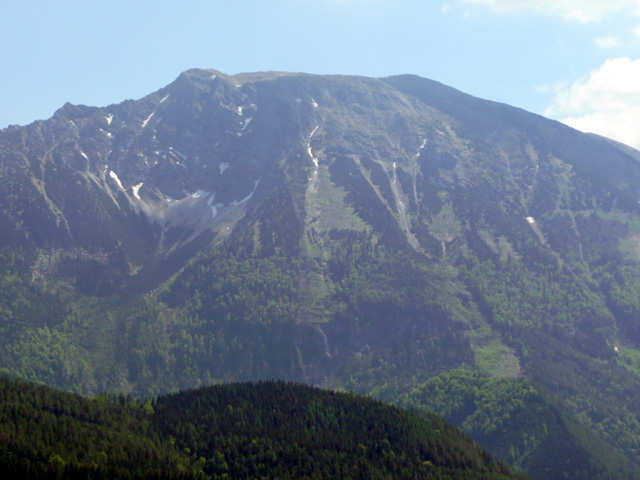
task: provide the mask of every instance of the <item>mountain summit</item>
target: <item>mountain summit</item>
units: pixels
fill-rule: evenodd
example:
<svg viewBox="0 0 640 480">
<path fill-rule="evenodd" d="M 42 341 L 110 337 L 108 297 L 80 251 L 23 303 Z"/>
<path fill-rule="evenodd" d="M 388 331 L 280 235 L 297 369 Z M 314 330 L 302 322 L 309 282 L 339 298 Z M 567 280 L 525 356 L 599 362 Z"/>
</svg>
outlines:
<svg viewBox="0 0 640 480">
<path fill-rule="evenodd" d="M 65 104 L 51 119 L 0 131 L 0 367 L 8 373 L 88 394 L 106 390 L 145 395 L 221 381 L 280 378 L 369 393 L 383 399 L 433 409 L 456 422 L 495 453 L 540 478 L 624 478 L 638 474 L 640 424 L 640 236 L 640 154 L 632 149 L 510 106 L 475 98 L 436 82 L 405 74 L 381 79 L 274 72 L 231 75 L 196 68 L 182 73 L 173 83 L 141 99 L 101 108 Z"/>
</svg>

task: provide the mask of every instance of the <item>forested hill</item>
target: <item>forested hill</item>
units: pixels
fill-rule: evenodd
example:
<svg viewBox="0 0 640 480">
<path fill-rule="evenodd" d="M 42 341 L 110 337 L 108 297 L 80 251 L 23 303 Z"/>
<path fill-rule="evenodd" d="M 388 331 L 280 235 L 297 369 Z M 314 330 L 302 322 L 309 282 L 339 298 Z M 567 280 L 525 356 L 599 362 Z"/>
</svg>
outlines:
<svg viewBox="0 0 640 480">
<path fill-rule="evenodd" d="M 422 416 L 354 394 L 339 393 L 283 382 L 246 383 L 218 386 L 161 397 L 154 402 L 139 403 L 127 396 L 101 396 L 91 399 L 20 381 L 0 379 L 0 475 L 4 478 L 333 478 L 507 479 L 526 478 L 511 472 L 506 465 L 496 461 L 458 430 L 434 415 Z"/>
<path fill-rule="evenodd" d="M 25 382 L 2 378 L 0 382 L 0 476 L 5 479 L 24 478 L 182 478 L 187 479 L 198 478 L 201 468 L 187 453 L 179 451 L 170 439 L 156 431 L 150 405 L 141 405 L 123 396 L 100 396 L 90 399 Z"/>
</svg>

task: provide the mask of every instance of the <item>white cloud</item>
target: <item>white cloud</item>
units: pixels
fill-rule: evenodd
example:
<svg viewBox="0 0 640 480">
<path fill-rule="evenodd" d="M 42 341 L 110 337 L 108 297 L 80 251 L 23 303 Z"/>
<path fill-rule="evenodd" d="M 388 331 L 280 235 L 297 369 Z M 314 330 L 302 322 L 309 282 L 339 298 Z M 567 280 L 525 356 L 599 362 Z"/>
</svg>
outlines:
<svg viewBox="0 0 640 480">
<path fill-rule="evenodd" d="M 640 149 L 640 78 L 640 59 L 622 58 L 609 59 L 598 69 L 593 71 L 586 77 L 565 86 L 557 88 L 551 106 L 545 111 L 546 115 L 553 117 L 579 130 L 595 133 L 609 137 Z"/>
<path fill-rule="evenodd" d="M 621 46 L 621 42 L 617 37 L 611 36 L 601 36 L 603 37 L 598 37 L 594 39 L 594 43 L 600 48 L 606 49 L 609 48 L 615 48 Z"/>
<path fill-rule="evenodd" d="M 634 30 L 635 35 L 638 37 L 640 37 L 640 25 L 638 25 Z"/>
<path fill-rule="evenodd" d="M 488 7 L 497 12 L 505 12 L 523 10 L 527 10 L 560 17 L 585 23 L 598 21 L 611 14 L 626 11 L 632 12 L 636 15 L 640 15 L 640 0 L 460 0 L 464 3 L 482 5 Z"/>
</svg>

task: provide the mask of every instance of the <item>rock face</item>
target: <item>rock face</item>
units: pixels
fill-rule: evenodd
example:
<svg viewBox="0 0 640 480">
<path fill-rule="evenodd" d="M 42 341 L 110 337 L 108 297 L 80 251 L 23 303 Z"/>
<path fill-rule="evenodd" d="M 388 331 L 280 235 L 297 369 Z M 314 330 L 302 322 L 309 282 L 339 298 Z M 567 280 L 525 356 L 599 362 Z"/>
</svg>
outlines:
<svg viewBox="0 0 640 480">
<path fill-rule="evenodd" d="M 493 439 L 488 447 L 515 464 L 553 479 L 554 473 L 542 466 L 553 430 L 571 439 L 573 459 L 589 458 L 594 469 L 580 470 L 580 461 L 553 472 L 575 476 L 615 474 L 611 459 L 633 470 L 638 461 L 640 371 L 640 154 L 631 149 L 509 106 L 473 98 L 436 82 L 409 75 L 379 79 L 270 72 L 229 76 L 213 70 L 188 70 L 169 85 L 141 99 L 101 108 L 65 105 L 48 120 L 0 131 L 0 328 L 3 335 L 0 367 L 11 373 L 90 394 L 105 389 L 145 394 L 221 381 L 278 377 L 372 393 L 387 400 L 413 399 L 438 410 L 441 380 L 464 368 L 484 376 L 473 396 L 456 388 L 447 401 L 466 406 L 455 413 L 457 423 L 472 422 L 486 406 L 477 389 L 493 388 L 492 377 L 522 392 L 531 391 L 554 412 L 554 429 L 535 416 L 530 426 L 501 422 L 508 406 L 495 404 L 478 437 Z M 494 433 L 509 424 L 510 441 L 501 445 Z"/>
</svg>

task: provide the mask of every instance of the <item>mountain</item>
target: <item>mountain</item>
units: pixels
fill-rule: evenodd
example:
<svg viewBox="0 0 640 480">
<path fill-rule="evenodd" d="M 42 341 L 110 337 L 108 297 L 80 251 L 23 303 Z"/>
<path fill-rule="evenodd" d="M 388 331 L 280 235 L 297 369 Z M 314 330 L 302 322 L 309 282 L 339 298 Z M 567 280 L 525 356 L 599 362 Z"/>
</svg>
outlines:
<svg viewBox="0 0 640 480">
<path fill-rule="evenodd" d="M 7 373 L 89 395 L 105 390 L 143 396 L 219 382 L 279 378 L 370 394 L 387 401 L 431 409 L 462 426 L 493 453 L 539 478 L 636 478 L 640 476 L 640 204 L 640 154 L 635 150 L 510 106 L 478 99 L 433 81 L 407 75 L 379 79 L 272 72 L 229 76 L 215 70 L 184 71 L 173 83 L 141 99 L 101 108 L 66 104 L 48 120 L 0 130 L 0 367 Z"/>
<path fill-rule="evenodd" d="M 140 404 L 128 396 L 88 398 L 3 378 L 0 382 L 0 414 L 4 420 L 0 425 L 0 470 L 6 478 L 179 478 L 183 479 L 230 478 L 355 478 L 487 479 L 504 480 L 526 477 L 511 472 L 507 466 L 496 461 L 459 431 L 434 415 L 423 417 L 367 398 L 281 382 L 225 385 L 175 394 Z"/>
</svg>

